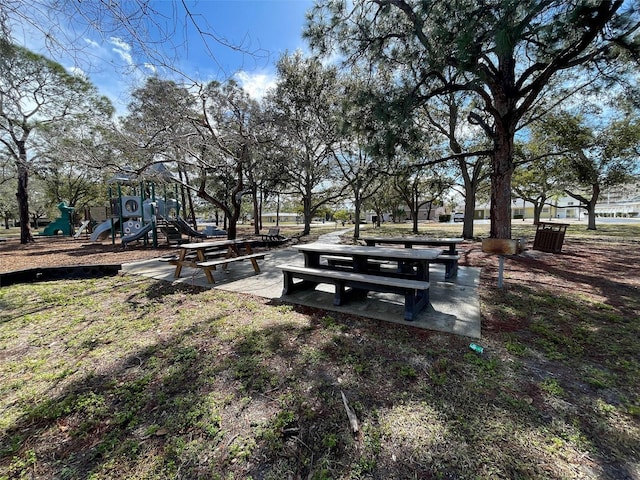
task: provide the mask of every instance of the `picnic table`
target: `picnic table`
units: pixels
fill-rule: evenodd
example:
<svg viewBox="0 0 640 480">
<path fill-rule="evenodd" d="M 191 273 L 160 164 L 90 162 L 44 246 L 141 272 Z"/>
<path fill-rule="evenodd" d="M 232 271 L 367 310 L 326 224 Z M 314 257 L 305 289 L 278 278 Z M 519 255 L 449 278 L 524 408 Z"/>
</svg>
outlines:
<svg viewBox="0 0 640 480">
<path fill-rule="evenodd" d="M 412 248 L 416 246 L 443 247 L 447 247 L 448 251 L 447 253 L 453 255 L 457 254 L 457 245 L 463 242 L 464 238 L 454 237 L 447 237 L 437 238 L 417 236 L 411 237 L 361 237 L 360 239 L 364 241 L 367 246 L 374 246 L 379 244 L 394 245 L 402 245 L 406 248 Z"/>
<path fill-rule="evenodd" d="M 321 283 L 331 284 L 335 285 L 334 305 L 342 305 L 350 296 L 366 295 L 369 290 L 400 294 L 405 296 L 405 320 L 412 320 L 429 302 L 429 263 L 442 252 L 437 249 L 405 249 L 318 243 L 312 243 L 296 246 L 304 256 L 304 267 L 292 265 L 280 265 L 284 275 L 284 296 L 297 289 L 312 289 Z M 323 257 L 336 257 L 345 259 L 338 268 L 330 262 L 326 263 L 320 262 Z M 380 269 L 378 261 L 395 262 L 396 269 Z M 295 278 L 303 280 L 298 283 L 293 282 Z M 347 287 L 352 288 L 348 296 Z"/>
<path fill-rule="evenodd" d="M 421 281 L 429 281 L 429 262 L 437 257 L 441 252 L 436 249 L 404 249 L 337 244 L 316 243 L 297 245 L 297 250 L 303 253 L 306 267 L 316 268 L 321 267 L 320 257 L 343 257 L 348 263 L 353 272 L 377 275 L 409 278 Z M 385 261 L 395 263 L 397 267 L 395 271 L 385 271 L 381 273 L 379 265 L 376 261 Z"/>
<path fill-rule="evenodd" d="M 402 245 L 406 248 L 412 248 L 415 246 L 440 247 L 445 247 L 437 258 L 432 261 L 432 263 L 440 263 L 445 265 L 445 279 L 449 279 L 456 276 L 458 268 L 458 261 L 460 257 L 457 250 L 457 246 L 465 240 L 458 237 L 445 237 L 437 238 L 418 236 L 411 237 L 361 237 L 360 239 L 364 241 L 367 246 L 384 245 Z"/>
<path fill-rule="evenodd" d="M 183 267 L 202 269 L 205 273 L 208 283 L 215 283 L 212 272 L 218 266 L 222 266 L 226 269 L 228 264 L 232 262 L 247 260 L 251 261 L 255 272 L 259 274 L 260 270 L 257 260 L 264 258 L 265 253 L 253 253 L 252 249 L 252 245 L 256 241 L 248 239 L 235 239 L 231 240 L 223 240 L 204 242 L 188 243 L 182 244 L 178 247 L 180 251 L 178 257 L 169 261 L 176 266 L 174 274 L 174 278 L 180 278 Z"/>
</svg>

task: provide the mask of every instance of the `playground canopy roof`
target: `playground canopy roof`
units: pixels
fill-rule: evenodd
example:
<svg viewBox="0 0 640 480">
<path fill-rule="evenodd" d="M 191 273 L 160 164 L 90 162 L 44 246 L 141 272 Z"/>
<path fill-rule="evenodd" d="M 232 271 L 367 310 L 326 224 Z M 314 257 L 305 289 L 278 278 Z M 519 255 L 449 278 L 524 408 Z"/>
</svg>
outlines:
<svg viewBox="0 0 640 480">
<path fill-rule="evenodd" d="M 144 180 L 165 181 L 174 181 L 175 179 L 165 165 L 161 163 L 157 163 L 147 167 L 144 171 L 139 174 L 132 169 L 126 168 L 121 172 L 117 172 L 115 176 L 108 180 L 107 184 L 114 184 L 118 183 L 123 184 L 133 184 L 138 183 Z"/>
</svg>

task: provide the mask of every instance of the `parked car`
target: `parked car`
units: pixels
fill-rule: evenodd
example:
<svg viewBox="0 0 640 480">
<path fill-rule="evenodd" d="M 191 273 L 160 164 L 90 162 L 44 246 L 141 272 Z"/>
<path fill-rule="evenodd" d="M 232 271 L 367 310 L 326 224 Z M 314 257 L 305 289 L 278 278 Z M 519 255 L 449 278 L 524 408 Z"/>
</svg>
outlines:
<svg viewBox="0 0 640 480">
<path fill-rule="evenodd" d="M 463 213 L 458 212 L 453 214 L 453 221 L 456 222 L 463 222 L 464 220 L 464 213 Z"/>
</svg>

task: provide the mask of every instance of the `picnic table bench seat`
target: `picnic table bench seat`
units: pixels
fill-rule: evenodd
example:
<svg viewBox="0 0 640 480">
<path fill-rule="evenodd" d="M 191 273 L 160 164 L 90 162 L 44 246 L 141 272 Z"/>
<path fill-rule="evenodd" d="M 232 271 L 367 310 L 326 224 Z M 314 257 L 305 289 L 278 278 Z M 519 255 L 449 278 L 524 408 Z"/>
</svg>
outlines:
<svg viewBox="0 0 640 480">
<path fill-rule="evenodd" d="M 209 260 L 202 262 L 197 262 L 197 267 L 205 269 L 211 269 L 215 270 L 215 267 L 238 261 L 250 260 L 256 273 L 260 272 L 259 266 L 256 259 L 264 259 L 265 255 L 264 253 L 251 253 L 253 254 L 240 255 L 240 256 L 220 258 L 213 260 Z"/>
<path fill-rule="evenodd" d="M 347 267 L 351 268 L 353 263 L 352 257 L 348 256 L 325 255 L 321 256 L 328 262 L 326 263 L 331 267 Z M 379 270 L 381 265 L 389 262 L 383 260 L 373 259 L 369 259 L 367 263 L 368 263 L 370 269 L 375 270 Z"/>
<path fill-rule="evenodd" d="M 458 262 L 461 255 L 444 253 L 439 255 L 433 260 L 431 262 L 445 265 L 445 279 L 453 278 L 457 275 L 458 267 Z"/>
<path fill-rule="evenodd" d="M 338 306 L 344 304 L 348 297 L 347 288 L 363 291 L 373 291 L 391 293 L 404 295 L 404 319 L 410 321 L 414 320 L 416 316 L 429 302 L 429 282 L 359 273 L 349 271 L 306 267 L 294 265 L 280 265 L 279 268 L 283 271 L 284 277 L 283 295 L 289 294 L 296 290 L 314 288 L 319 284 L 332 284 L 335 288 L 333 304 Z M 303 280 L 295 283 L 295 278 Z"/>
<path fill-rule="evenodd" d="M 179 260 L 179 256 L 177 254 L 169 256 L 163 257 L 157 259 L 161 262 L 165 262 L 176 265 Z M 226 251 L 220 250 L 217 250 L 209 252 L 204 252 L 207 259 L 212 258 L 218 258 L 226 254 Z M 186 257 L 182 260 L 187 261 L 194 263 L 198 261 L 198 257 L 196 253 L 191 253 L 184 256 Z"/>
<path fill-rule="evenodd" d="M 445 279 L 453 278 L 457 275 L 459 255 L 458 254 L 452 255 L 446 251 L 435 258 L 429 261 L 429 263 L 445 264 Z M 324 257 L 330 267 L 338 267 L 347 268 L 352 266 L 352 259 L 348 256 L 325 255 Z M 388 261 L 375 259 L 370 259 L 368 262 L 370 270 L 380 270 L 381 266 L 389 263 Z"/>
</svg>

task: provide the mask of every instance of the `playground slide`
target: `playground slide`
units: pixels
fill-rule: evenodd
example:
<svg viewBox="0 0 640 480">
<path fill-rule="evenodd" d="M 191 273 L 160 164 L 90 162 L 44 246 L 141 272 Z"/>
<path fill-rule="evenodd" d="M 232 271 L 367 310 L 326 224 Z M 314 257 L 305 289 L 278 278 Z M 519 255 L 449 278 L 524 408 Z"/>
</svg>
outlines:
<svg viewBox="0 0 640 480">
<path fill-rule="evenodd" d="M 122 243 L 125 248 L 128 243 L 144 238 L 147 233 L 153 229 L 153 225 L 150 221 L 149 223 L 143 225 L 141 229 L 134 233 L 133 234 L 122 237 Z"/>
<path fill-rule="evenodd" d="M 206 234 L 198 231 L 193 228 L 182 218 L 178 217 L 170 222 L 182 233 L 191 237 L 203 238 L 207 238 Z"/>
<path fill-rule="evenodd" d="M 73 236 L 74 236 L 76 239 L 80 237 L 82 233 L 86 230 L 91 222 L 90 220 L 84 220 L 81 225 L 80 227 Z"/>
<path fill-rule="evenodd" d="M 95 227 L 92 234 L 90 238 L 91 242 L 96 242 L 104 239 L 108 237 L 111 232 L 112 220 L 108 218 L 106 221 Z M 119 219 L 113 219 L 113 223 L 114 227 L 117 226 Z"/>
</svg>

